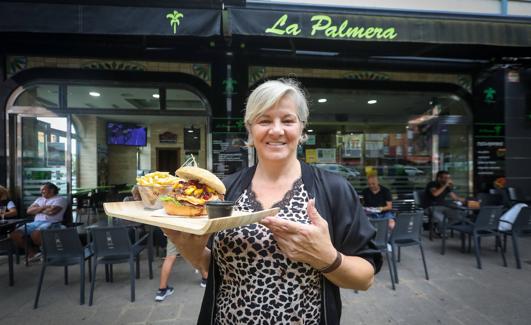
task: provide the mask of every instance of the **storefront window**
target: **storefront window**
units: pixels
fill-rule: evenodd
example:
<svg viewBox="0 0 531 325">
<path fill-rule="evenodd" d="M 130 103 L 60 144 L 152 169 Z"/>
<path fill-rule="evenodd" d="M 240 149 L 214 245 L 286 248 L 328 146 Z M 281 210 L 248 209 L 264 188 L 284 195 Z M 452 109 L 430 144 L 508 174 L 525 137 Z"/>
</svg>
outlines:
<svg viewBox="0 0 531 325">
<path fill-rule="evenodd" d="M 158 88 L 143 88 L 121 87 L 84 86 L 68 86 L 67 91 L 67 107 L 72 108 L 113 109 L 160 110 L 160 96 Z"/>
<path fill-rule="evenodd" d="M 193 154 L 200 167 L 207 167 L 208 118 L 203 114 L 207 111 L 208 103 L 191 89 L 169 89 L 150 86 L 142 87 L 87 85 L 59 83 L 55 85 L 38 84 L 25 87 L 8 109 L 10 116 L 22 132 L 15 147 L 20 148 L 22 169 L 16 180 L 20 182 L 21 196 L 26 207 L 39 195 L 39 187 L 44 182 L 51 181 L 59 187 L 61 195 L 71 195 L 75 198 L 95 191 L 110 195 L 113 200 L 129 194 L 129 187 L 135 183 L 137 176 L 156 170 L 174 172 L 184 161 L 187 155 Z M 15 138 L 15 128 L 9 133 Z M 68 120 L 73 128 L 67 130 Z M 165 107 L 171 112 L 162 113 Z M 24 114 L 19 120 L 16 114 Z M 189 113 L 197 110 L 197 115 Z M 166 97 L 166 103 L 161 102 Z"/>
<path fill-rule="evenodd" d="M 16 100 L 14 104 L 16 106 L 33 106 L 49 108 L 59 108 L 59 85 L 53 85 L 39 84 L 37 85 L 30 85 L 25 87 L 24 91 Z"/>
<path fill-rule="evenodd" d="M 391 189 L 396 198 L 407 197 L 414 190 L 423 189 L 438 170 L 446 169 L 453 175 L 457 193 L 467 197 L 471 189 L 469 175 L 471 164 L 469 136 L 471 130 L 469 112 L 466 102 L 453 94 L 424 92 L 324 89 L 310 89 L 311 101 L 310 125 L 306 128 L 310 139 L 299 149 L 299 157 L 307 162 L 345 177 L 359 191 L 366 187 L 366 176 L 378 174 L 381 184 Z"/>
<path fill-rule="evenodd" d="M 22 175 L 23 201 L 24 207 L 28 207 L 36 198 L 40 196 L 40 188 L 43 183 L 48 182 L 52 182 L 60 188 L 60 195 L 67 195 L 67 173 L 67 119 L 63 117 L 24 117 L 21 122 L 22 124 Z M 73 163 L 73 170 L 75 175 L 76 167 L 75 161 L 77 144 L 76 133 L 73 125 L 71 131 L 72 137 L 71 144 Z M 71 182 L 72 186 L 76 187 L 77 179 L 73 176 Z"/>
<path fill-rule="evenodd" d="M 182 89 L 166 89 L 166 110 L 181 110 L 202 111 L 207 110 L 204 101 L 198 96 L 192 92 L 188 90 Z"/>
</svg>

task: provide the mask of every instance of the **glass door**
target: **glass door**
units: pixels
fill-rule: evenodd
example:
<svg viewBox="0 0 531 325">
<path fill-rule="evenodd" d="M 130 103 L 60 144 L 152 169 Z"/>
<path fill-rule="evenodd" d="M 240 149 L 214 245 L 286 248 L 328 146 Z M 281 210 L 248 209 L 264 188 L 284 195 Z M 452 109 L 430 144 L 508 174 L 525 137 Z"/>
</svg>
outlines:
<svg viewBox="0 0 531 325">
<path fill-rule="evenodd" d="M 77 147 L 72 139 L 71 133 L 67 132 L 70 122 L 68 117 L 54 116 L 28 116 L 18 115 L 17 120 L 17 157 L 20 164 L 17 164 L 18 174 L 17 180 L 22 194 L 22 207 L 24 211 L 40 194 L 40 187 L 43 183 L 51 182 L 60 188 L 59 195 L 68 197 L 69 202 L 71 189 L 76 183 L 72 169 L 72 151 Z"/>
</svg>

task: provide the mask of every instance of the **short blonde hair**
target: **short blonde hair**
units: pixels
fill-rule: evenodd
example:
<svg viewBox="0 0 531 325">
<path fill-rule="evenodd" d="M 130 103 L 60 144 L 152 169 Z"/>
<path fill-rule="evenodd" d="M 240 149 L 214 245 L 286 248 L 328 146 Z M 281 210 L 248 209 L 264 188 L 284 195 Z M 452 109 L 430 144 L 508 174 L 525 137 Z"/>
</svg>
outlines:
<svg viewBox="0 0 531 325">
<path fill-rule="evenodd" d="M 250 95 L 247 102 L 244 119 L 245 125 L 249 134 L 247 145 L 252 147 L 253 143 L 250 131 L 251 126 L 254 121 L 266 111 L 277 104 L 280 100 L 286 96 L 288 96 L 294 101 L 297 108 L 297 116 L 299 120 L 305 128 L 309 115 L 308 105 L 305 94 L 298 82 L 293 79 L 280 79 L 267 81 L 257 87 Z M 301 141 L 302 143 L 307 136 L 303 135 Z"/>
</svg>

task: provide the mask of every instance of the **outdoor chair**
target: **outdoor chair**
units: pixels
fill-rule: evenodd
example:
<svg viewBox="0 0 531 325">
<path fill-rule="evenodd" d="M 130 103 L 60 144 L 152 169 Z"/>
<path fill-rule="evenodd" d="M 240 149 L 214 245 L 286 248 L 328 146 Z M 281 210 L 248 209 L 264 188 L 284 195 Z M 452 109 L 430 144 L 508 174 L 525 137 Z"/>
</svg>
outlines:
<svg viewBox="0 0 531 325">
<path fill-rule="evenodd" d="M 7 255 L 8 259 L 9 281 L 9 286 L 13 286 L 14 284 L 14 261 L 13 256 L 15 253 L 15 249 L 14 244 L 11 238 L 7 236 L 5 237 L 0 238 L 0 256 L 3 255 Z"/>
<path fill-rule="evenodd" d="M 42 230 L 42 250 L 43 256 L 42 265 L 33 309 L 37 309 L 41 289 L 44 277 L 45 271 L 48 266 L 64 267 L 64 284 L 68 285 L 68 266 L 78 264 L 80 268 L 80 305 L 84 304 L 85 300 L 85 260 L 89 260 L 89 281 L 91 280 L 90 265 L 90 258 L 92 253 L 89 247 L 83 247 L 80 241 L 79 236 L 75 228 L 66 228 L 62 229 L 50 229 Z"/>
<path fill-rule="evenodd" d="M 496 247 L 501 245 L 500 234 L 498 230 L 499 219 L 503 212 L 503 206 L 482 206 L 480 209 L 475 221 L 463 220 L 462 222 L 447 226 L 447 228 L 461 232 L 461 243 L 462 251 L 465 251 L 465 238 L 468 234 L 469 249 L 470 251 L 471 241 L 472 237 L 474 241 L 474 250 L 478 269 L 482 268 L 480 256 L 480 249 L 481 237 L 490 237 L 494 236 L 496 240 Z M 504 254 L 503 249 L 500 249 L 504 265 L 506 265 L 505 255 Z"/>
<path fill-rule="evenodd" d="M 91 285 L 89 300 L 90 307 L 93 303 L 93 295 L 95 287 L 97 264 L 105 264 L 106 278 L 107 281 L 113 281 L 113 275 L 112 264 L 129 263 L 130 280 L 131 288 L 131 302 L 135 302 L 135 273 L 138 278 L 140 274 L 140 268 L 139 261 L 141 251 L 146 247 L 142 245 L 145 239 L 149 237 L 149 233 L 145 235 L 132 245 L 127 227 L 96 227 L 90 229 L 93 247 L 94 250 L 92 272 L 95 275 Z M 148 263 L 152 262 L 148 258 Z M 135 270 L 135 261 L 136 263 L 136 273 Z"/>
<path fill-rule="evenodd" d="M 389 219 L 379 219 L 371 218 L 370 221 L 376 229 L 376 234 L 374 238 L 373 237 L 373 242 L 377 248 L 380 252 L 385 254 L 390 274 L 390 278 L 393 290 L 395 290 L 394 276 L 393 271 L 393 267 L 389 256 L 388 245 L 388 235 L 389 231 L 388 227 L 389 223 Z"/>
<path fill-rule="evenodd" d="M 426 222 L 429 233 L 429 240 L 432 241 L 434 236 L 434 226 L 433 217 L 431 212 L 431 208 L 423 209 L 424 204 L 425 194 L 424 190 L 417 190 L 413 192 L 413 196 L 415 204 L 415 207 L 419 210 L 423 211 L 423 215 L 427 221 L 428 222 Z M 424 220 L 423 223 L 424 225 Z"/>
<path fill-rule="evenodd" d="M 517 268 L 521 270 L 521 262 L 519 252 L 518 237 L 531 237 L 531 207 L 523 207 L 520 211 L 517 217 L 512 225 L 512 229 L 508 231 L 500 231 L 504 238 L 502 250 L 505 252 L 507 244 L 507 236 L 511 236 L 516 263 Z M 500 222 L 505 222 L 510 223 L 507 221 L 500 220 Z"/>
<path fill-rule="evenodd" d="M 429 277 L 426 262 L 421 239 L 422 216 L 423 218 L 422 212 L 409 213 L 401 213 L 397 215 L 395 227 L 392 232 L 389 241 L 392 247 L 392 259 L 393 271 L 395 278 L 395 283 L 399 284 L 396 262 L 400 262 L 400 248 L 402 247 L 418 245 L 419 246 L 423 263 L 426 279 L 429 280 Z M 396 257 L 398 254 L 398 260 Z"/>
<path fill-rule="evenodd" d="M 529 204 L 531 203 L 525 196 L 523 192 L 520 188 L 512 187 L 507 187 L 506 189 L 509 201 L 511 206 L 512 206 L 517 203 L 524 203 Z"/>
<path fill-rule="evenodd" d="M 478 193 L 476 196 L 477 201 L 479 201 L 481 205 L 486 206 L 503 206 L 504 204 L 504 200 L 502 195 L 498 193 Z"/>
<path fill-rule="evenodd" d="M 76 202 L 76 222 L 82 222 L 87 226 L 91 224 L 94 219 L 96 219 L 98 214 L 96 206 L 93 202 L 92 196 L 94 195 L 94 191 L 91 191 L 75 196 Z"/>
<path fill-rule="evenodd" d="M 512 205 L 508 195 L 507 190 L 503 189 L 490 189 L 489 191 L 489 195 L 490 194 L 498 195 L 502 197 L 502 204 L 504 208 L 505 209 L 509 209 Z"/>
</svg>

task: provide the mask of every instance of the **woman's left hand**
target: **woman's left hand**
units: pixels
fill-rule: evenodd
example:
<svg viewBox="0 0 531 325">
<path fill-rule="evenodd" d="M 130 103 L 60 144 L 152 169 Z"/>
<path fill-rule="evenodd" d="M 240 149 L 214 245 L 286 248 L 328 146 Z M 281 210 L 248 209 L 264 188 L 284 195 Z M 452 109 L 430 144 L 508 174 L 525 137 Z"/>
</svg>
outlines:
<svg viewBox="0 0 531 325">
<path fill-rule="evenodd" d="M 317 269 L 321 269 L 326 267 L 333 263 L 337 255 L 337 251 L 332 245 L 329 233 L 328 224 L 326 220 L 322 218 L 316 209 L 314 200 L 313 199 L 308 202 L 307 211 L 311 224 L 304 224 L 275 217 L 266 217 L 260 222 L 265 226 L 269 228 L 283 253 L 290 259 L 296 261 L 306 263 Z"/>
</svg>

